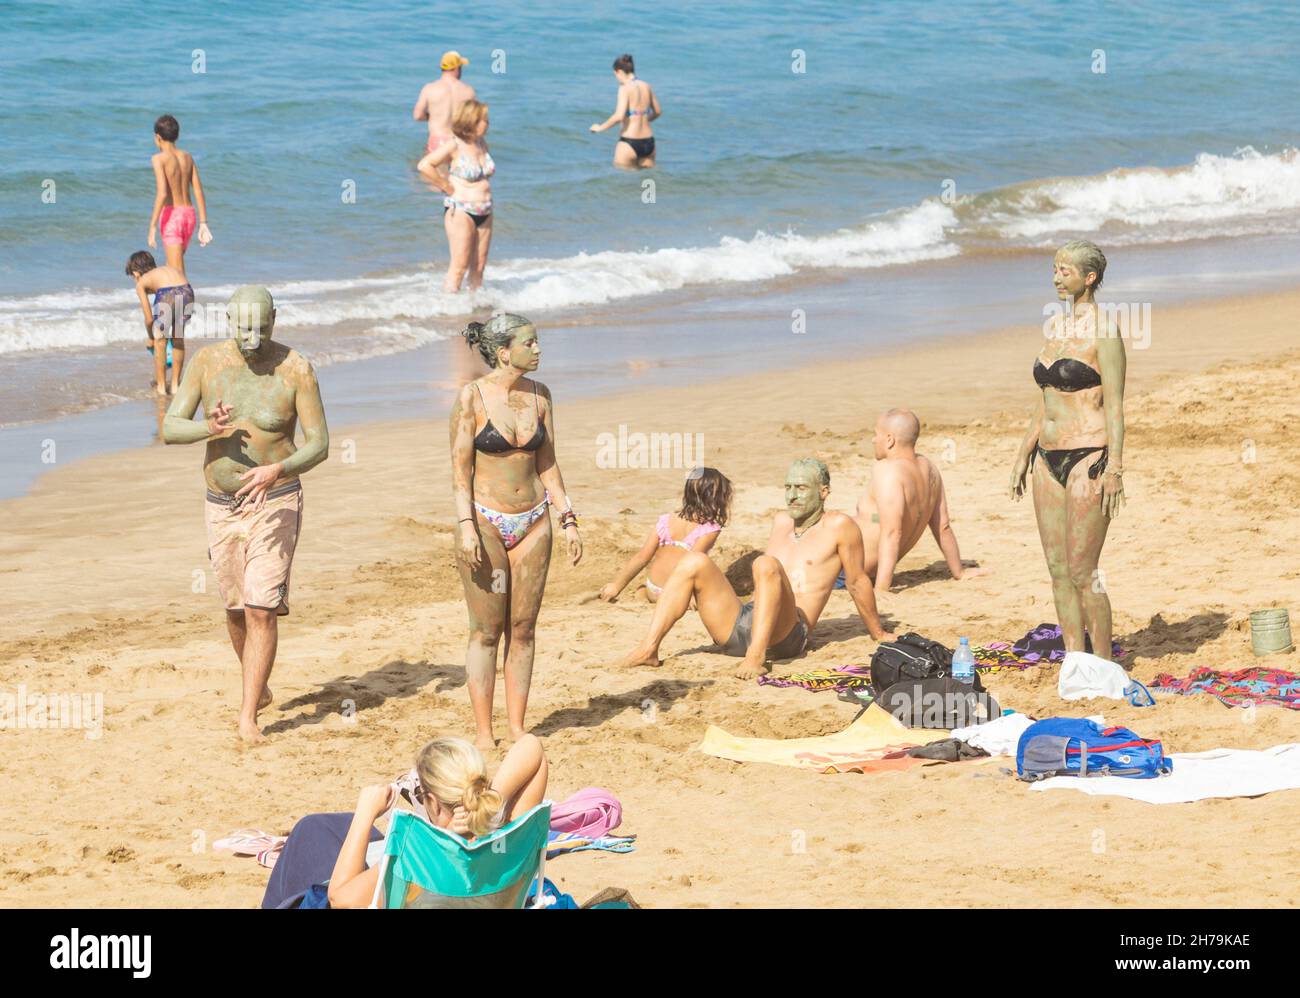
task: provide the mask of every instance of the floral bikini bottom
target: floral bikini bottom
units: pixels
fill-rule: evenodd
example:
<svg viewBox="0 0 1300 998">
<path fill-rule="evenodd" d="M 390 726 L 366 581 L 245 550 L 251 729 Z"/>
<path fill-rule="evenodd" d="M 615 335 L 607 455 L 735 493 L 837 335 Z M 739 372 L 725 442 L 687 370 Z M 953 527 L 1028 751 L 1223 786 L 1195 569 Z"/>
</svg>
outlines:
<svg viewBox="0 0 1300 998">
<path fill-rule="evenodd" d="M 500 535 L 506 550 L 510 550 L 524 538 L 534 523 L 546 514 L 551 498 L 548 491 L 541 502 L 529 510 L 519 513 L 505 513 L 494 510 L 475 502 L 475 507 L 481 517 L 495 527 Z"/>
</svg>

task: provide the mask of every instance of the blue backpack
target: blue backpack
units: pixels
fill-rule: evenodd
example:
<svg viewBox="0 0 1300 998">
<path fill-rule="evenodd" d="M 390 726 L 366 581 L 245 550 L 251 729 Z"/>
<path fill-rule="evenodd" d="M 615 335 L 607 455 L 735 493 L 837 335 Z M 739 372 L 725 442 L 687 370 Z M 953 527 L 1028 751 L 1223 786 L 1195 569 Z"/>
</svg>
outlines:
<svg viewBox="0 0 1300 998">
<path fill-rule="evenodd" d="M 1172 772 L 1173 762 L 1165 756 L 1160 740 L 1144 739 L 1129 729 L 1119 726 L 1104 728 L 1087 719 L 1050 718 L 1036 722 L 1024 731 L 1018 743 L 1016 760 L 1018 777 L 1030 782 L 1053 776 L 1093 776 L 1106 775 L 1136 778 L 1152 778 Z"/>
</svg>

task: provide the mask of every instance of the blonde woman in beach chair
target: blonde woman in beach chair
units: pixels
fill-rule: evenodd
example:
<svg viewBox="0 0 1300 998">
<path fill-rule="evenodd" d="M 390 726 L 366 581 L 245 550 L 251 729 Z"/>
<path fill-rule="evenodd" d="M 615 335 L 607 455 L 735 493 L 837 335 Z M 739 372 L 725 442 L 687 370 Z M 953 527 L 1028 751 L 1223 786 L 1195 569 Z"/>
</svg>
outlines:
<svg viewBox="0 0 1300 998">
<path fill-rule="evenodd" d="M 391 909 L 504 908 L 540 907 L 537 902 L 525 905 L 530 892 L 541 898 L 551 803 L 546 800 L 491 834 L 468 842 L 457 834 L 434 826 L 419 814 L 402 811 L 394 814 L 370 907 Z"/>
<path fill-rule="evenodd" d="M 366 849 L 374 822 L 392 807 L 398 790 L 391 784 L 364 788 L 329 882 L 328 897 L 330 908 L 404 907 L 521 907 L 531 882 L 540 880 L 551 806 L 544 800 L 549 768 L 539 738 L 524 734 L 508 752 L 494 778 L 489 781 L 484 757 L 470 742 L 455 738 L 437 738 L 425 745 L 415 758 L 419 782 L 414 793 L 418 813 L 395 812 L 380 864 L 366 868 Z"/>
</svg>

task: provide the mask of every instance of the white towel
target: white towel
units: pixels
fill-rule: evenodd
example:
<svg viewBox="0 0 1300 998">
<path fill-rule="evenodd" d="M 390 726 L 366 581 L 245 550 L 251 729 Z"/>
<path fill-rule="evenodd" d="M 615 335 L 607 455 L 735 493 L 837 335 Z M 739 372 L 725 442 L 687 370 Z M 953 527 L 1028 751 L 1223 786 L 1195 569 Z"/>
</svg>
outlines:
<svg viewBox="0 0 1300 998">
<path fill-rule="evenodd" d="M 1015 754 L 1020 737 L 1024 730 L 1034 723 L 1032 719 L 1021 713 L 1013 713 L 1000 717 L 981 725 L 975 725 L 952 730 L 950 736 L 989 753 L 993 756 Z"/>
<path fill-rule="evenodd" d="M 1016 756 L 1019 741 L 1025 730 L 1035 722 L 1032 718 L 1020 713 L 1011 713 L 981 725 L 977 725 L 951 730 L 950 736 L 987 752 L 992 756 Z M 1088 718 L 1101 726 L 1105 726 L 1104 718 L 1100 715 L 1095 715 Z"/>
<path fill-rule="evenodd" d="M 1103 697 L 1123 700 L 1129 679 L 1122 667 L 1113 662 L 1085 652 L 1072 651 L 1067 653 L 1058 674 L 1058 695 L 1065 700 Z"/>
<path fill-rule="evenodd" d="M 1222 748 L 1200 753 L 1172 754 L 1173 773 L 1147 780 L 1113 776 L 1080 778 L 1076 777 L 1053 777 L 1031 784 L 1032 790 L 1071 789 L 1094 795 L 1116 795 L 1155 804 L 1188 802 L 1211 798 L 1251 797 L 1286 789 L 1300 789 L 1300 744 L 1291 743 L 1257 751 Z"/>
</svg>

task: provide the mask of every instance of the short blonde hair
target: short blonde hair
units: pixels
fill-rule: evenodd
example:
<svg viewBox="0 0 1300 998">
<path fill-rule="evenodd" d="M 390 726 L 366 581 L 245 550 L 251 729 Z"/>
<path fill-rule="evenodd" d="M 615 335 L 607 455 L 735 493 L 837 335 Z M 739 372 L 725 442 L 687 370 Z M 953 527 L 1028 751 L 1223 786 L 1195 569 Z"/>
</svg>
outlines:
<svg viewBox="0 0 1300 998">
<path fill-rule="evenodd" d="M 457 137 L 466 142 L 471 142 L 477 139 L 477 128 L 488 114 L 488 105 L 476 100 L 466 100 L 453 113 L 451 124 L 451 131 Z"/>
<path fill-rule="evenodd" d="M 1086 280 L 1087 273 L 1092 272 L 1096 274 L 1096 280 L 1092 287 L 1094 291 L 1100 287 L 1103 281 L 1107 264 L 1106 256 L 1096 244 L 1088 240 L 1077 239 L 1066 243 L 1057 252 L 1069 255 L 1080 269 Z"/>
<path fill-rule="evenodd" d="M 486 762 L 478 749 L 468 742 L 457 738 L 438 738 L 427 743 L 419 752 L 416 759 L 416 767 L 423 790 L 449 809 L 463 807 L 467 813 L 471 833 L 477 838 L 498 827 L 504 802 L 500 793 L 491 788 L 487 774 Z"/>
</svg>

